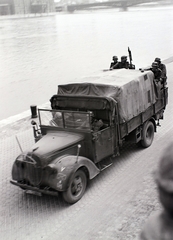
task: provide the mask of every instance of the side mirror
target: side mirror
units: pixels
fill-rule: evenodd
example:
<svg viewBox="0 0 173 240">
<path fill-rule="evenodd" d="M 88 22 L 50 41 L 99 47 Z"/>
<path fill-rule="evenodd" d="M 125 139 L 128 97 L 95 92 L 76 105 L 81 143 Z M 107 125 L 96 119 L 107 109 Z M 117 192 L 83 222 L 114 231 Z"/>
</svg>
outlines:
<svg viewBox="0 0 173 240">
<path fill-rule="evenodd" d="M 33 120 L 32 119 L 31 124 L 33 127 L 33 132 L 35 140 L 36 143 L 41 137 L 41 133 L 39 128 L 38 130 L 38 126 L 37 123 Z"/>
</svg>

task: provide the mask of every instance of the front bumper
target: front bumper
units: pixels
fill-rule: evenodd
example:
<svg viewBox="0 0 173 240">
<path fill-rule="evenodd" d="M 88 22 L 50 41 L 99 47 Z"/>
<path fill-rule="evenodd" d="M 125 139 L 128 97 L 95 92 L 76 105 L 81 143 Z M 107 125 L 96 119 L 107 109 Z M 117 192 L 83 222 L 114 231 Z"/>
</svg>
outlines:
<svg viewBox="0 0 173 240">
<path fill-rule="evenodd" d="M 17 181 L 11 180 L 10 179 L 10 183 L 17 186 L 21 187 L 22 189 L 31 190 L 37 192 L 39 192 L 45 194 L 54 196 L 58 196 L 60 194 L 56 191 L 51 190 L 44 188 L 46 189 L 39 189 L 41 188 L 31 186 L 26 184 L 18 183 Z"/>
</svg>

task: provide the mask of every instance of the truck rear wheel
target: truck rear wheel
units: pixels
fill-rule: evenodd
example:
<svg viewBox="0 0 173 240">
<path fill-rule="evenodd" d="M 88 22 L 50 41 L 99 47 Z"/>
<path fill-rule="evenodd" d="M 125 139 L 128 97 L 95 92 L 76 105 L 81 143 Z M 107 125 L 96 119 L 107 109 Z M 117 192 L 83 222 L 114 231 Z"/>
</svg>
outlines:
<svg viewBox="0 0 173 240">
<path fill-rule="evenodd" d="M 81 170 L 77 170 L 79 171 L 75 172 L 71 180 L 68 188 L 67 191 L 63 192 L 63 197 L 65 201 L 72 204 L 76 202 L 81 199 L 84 194 L 86 187 L 87 183 L 87 179 L 85 173 Z"/>
<path fill-rule="evenodd" d="M 147 121 L 146 123 L 145 121 L 142 132 L 142 136 L 141 145 L 146 148 L 150 146 L 152 144 L 154 136 L 154 126 L 152 122 L 151 121 Z"/>
</svg>

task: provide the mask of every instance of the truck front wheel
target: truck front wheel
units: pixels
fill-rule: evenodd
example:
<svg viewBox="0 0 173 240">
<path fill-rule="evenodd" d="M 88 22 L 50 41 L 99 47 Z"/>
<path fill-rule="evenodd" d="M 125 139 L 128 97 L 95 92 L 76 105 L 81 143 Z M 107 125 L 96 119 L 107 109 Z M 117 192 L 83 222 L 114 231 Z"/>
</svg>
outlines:
<svg viewBox="0 0 173 240">
<path fill-rule="evenodd" d="M 154 126 L 152 122 L 151 121 L 147 121 L 146 123 L 145 121 L 142 131 L 142 136 L 141 145 L 146 148 L 150 146 L 152 143 L 154 136 Z"/>
<path fill-rule="evenodd" d="M 76 202 L 81 199 L 84 194 L 86 187 L 87 183 L 87 179 L 85 173 L 81 170 L 79 170 L 75 172 L 71 180 L 68 188 L 67 191 L 63 192 L 63 197 L 65 201 L 72 204 Z"/>
</svg>

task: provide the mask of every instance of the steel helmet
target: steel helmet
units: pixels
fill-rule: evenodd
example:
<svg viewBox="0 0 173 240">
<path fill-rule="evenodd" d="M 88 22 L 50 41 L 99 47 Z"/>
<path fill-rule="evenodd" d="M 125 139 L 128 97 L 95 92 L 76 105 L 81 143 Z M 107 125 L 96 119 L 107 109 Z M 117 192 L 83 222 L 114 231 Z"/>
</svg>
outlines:
<svg viewBox="0 0 173 240">
<path fill-rule="evenodd" d="M 125 55 L 121 57 L 121 60 L 127 59 L 127 55 L 126 57 Z"/>
<path fill-rule="evenodd" d="M 159 58 L 155 58 L 154 62 L 156 62 L 161 63 L 161 59 Z"/>
<path fill-rule="evenodd" d="M 113 60 L 118 60 L 118 57 L 117 56 L 113 56 Z"/>
<path fill-rule="evenodd" d="M 162 156 L 160 161 L 158 170 L 156 173 L 155 178 L 158 185 L 160 187 L 165 191 L 173 194 L 173 141 L 165 150 Z"/>
</svg>

